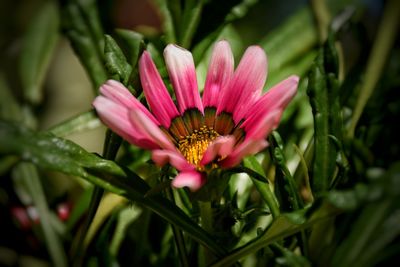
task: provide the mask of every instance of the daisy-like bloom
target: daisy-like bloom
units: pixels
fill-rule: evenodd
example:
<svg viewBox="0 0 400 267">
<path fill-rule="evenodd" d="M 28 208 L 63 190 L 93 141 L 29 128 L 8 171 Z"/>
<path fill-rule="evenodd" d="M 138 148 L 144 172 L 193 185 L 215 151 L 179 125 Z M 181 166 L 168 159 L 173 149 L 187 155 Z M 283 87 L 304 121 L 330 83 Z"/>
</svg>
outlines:
<svg viewBox="0 0 400 267">
<path fill-rule="evenodd" d="M 132 144 L 152 151 L 152 159 L 159 167 L 168 163 L 180 171 L 172 182 L 173 187 L 179 188 L 187 186 L 193 191 L 198 190 L 206 181 L 208 172 L 217 167 L 228 168 L 238 165 L 245 156 L 256 153 L 267 147 L 266 136 L 277 127 L 283 111 L 295 94 L 297 89 L 299 77 L 291 76 L 273 87 L 266 93 L 262 95 L 262 89 L 265 83 L 267 74 L 267 59 L 264 51 L 259 46 L 250 46 L 245 52 L 235 71 L 234 60 L 228 41 L 220 41 L 215 44 L 210 61 L 202 98 L 199 92 L 193 59 L 190 52 L 178 46 L 170 44 L 164 49 L 164 56 L 170 79 L 176 98 L 176 105 L 170 95 L 149 53 L 144 51 L 139 62 L 139 70 L 141 82 L 148 105 L 148 109 L 141 103 L 119 82 L 110 80 L 101 86 L 100 91 L 101 95 L 94 100 L 93 104 L 101 120 L 116 133 Z"/>
</svg>

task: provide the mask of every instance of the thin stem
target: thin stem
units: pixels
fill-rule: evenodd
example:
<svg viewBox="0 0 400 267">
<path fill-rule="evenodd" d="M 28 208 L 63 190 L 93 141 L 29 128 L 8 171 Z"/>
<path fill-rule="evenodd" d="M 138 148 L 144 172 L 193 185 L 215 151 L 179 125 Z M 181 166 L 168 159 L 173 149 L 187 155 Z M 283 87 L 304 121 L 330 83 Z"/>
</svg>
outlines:
<svg viewBox="0 0 400 267">
<path fill-rule="evenodd" d="M 209 233 L 213 233 L 213 216 L 212 211 L 211 202 L 203 202 L 199 201 L 200 214 L 201 224 L 204 229 Z M 203 259 L 201 259 L 201 265 L 207 266 L 216 259 L 214 255 L 208 248 L 204 247 L 202 247 L 203 257 Z"/>
<path fill-rule="evenodd" d="M 172 229 L 179 257 L 181 263 L 183 267 L 186 267 L 190 266 L 189 263 L 187 256 L 185 243 L 182 231 L 176 226 L 172 224 L 171 225 Z M 166 195 L 166 197 L 174 203 L 175 203 L 175 201 L 172 190 L 169 186 L 165 191 Z"/>
<path fill-rule="evenodd" d="M 356 126 L 360 118 L 364 108 L 368 100 L 372 94 L 381 75 L 389 53 L 393 45 L 397 31 L 400 15 L 400 2 L 397 0 L 389 0 L 385 7 L 383 18 L 381 21 L 372 49 L 367 65 L 364 83 L 362 84 L 355 108 L 354 109 L 347 137 L 353 138 Z"/>
</svg>

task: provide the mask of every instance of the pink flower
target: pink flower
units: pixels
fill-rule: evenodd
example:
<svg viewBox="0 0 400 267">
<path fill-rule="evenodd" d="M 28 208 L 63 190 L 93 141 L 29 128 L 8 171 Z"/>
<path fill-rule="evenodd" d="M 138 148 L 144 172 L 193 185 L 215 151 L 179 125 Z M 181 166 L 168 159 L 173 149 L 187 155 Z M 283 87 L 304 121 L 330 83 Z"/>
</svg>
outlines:
<svg viewBox="0 0 400 267">
<path fill-rule="evenodd" d="M 172 182 L 173 186 L 178 188 L 187 186 L 193 191 L 198 190 L 206 181 L 206 173 L 217 167 L 228 168 L 238 165 L 245 156 L 256 153 L 267 147 L 266 137 L 278 124 L 283 111 L 295 94 L 299 80 L 298 76 L 292 76 L 276 85 L 262 96 L 262 89 L 265 83 L 267 74 L 267 59 L 264 51 L 259 46 L 252 46 L 247 49 L 235 71 L 233 56 L 228 42 L 220 41 L 215 45 L 210 61 L 202 99 L 199 93 L 193 59 L 190 52 L 180 47 L 170 44 L 163 51 L 172 86 L 175 93 L 177 105 L 173 101 L 154 64 L 149 53 L 145 51 L 142 55 L 139 62 L 140 77 L 148 108 L 142 104 L 119 82 L 110 80 L 101 86 L 100 91 L 101 95 L 94 100 L 93 104 L 101 120 L 116 133 L 131 143 L 142 148 L 152 150 L 152 159 L 159 167 L 168 163 L 175 167 L 179 172 Z"/>
</svg>

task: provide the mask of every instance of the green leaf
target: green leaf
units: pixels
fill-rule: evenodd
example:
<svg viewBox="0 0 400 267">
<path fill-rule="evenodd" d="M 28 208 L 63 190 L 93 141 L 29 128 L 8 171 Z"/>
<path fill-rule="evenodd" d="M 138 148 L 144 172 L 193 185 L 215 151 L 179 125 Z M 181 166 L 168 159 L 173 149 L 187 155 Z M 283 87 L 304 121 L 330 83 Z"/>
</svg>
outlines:
<svg viewBox="0 0 400 267">
<path fill-rule="evenodd" d="M 145 44 L 143 39 L 143 35 L 133 31 L 120 29 L 117 29 L 115 37 L 124 53 L 126 57 L 127 61 L 132 67 L 129 83 L 125 85 L 131 86 L 135 90 L 134 95 L 139 96 L 142 91 L 142 87 L 139 76 L 138 65 L 139 57 L 144 49 L 145 48 Z"/>
<path fill-rule="evenodd" d="M 126 60 L 125 56 L 113 38 L 109 35 L 105 35 L 105 46 L 104 50 L 105 54 L 105 66 L 109 74 L 114 80 L 118 80 L 125 84 L 127 84 L 130 75 L 132 71 L 132 67 Z"/>
<path fill-rule="evenodd" d="M 13 171 L 13 175 L 22 179 L 32 198 L 34 204 L 37 209 L 40 220 L 40 225 L 44 235 L 46 246 L 51 258 L 54 265 L 62 267 L 64 266 L 68 266 L 68 262 L 60 236 L 57 235 L 56 230 L 51 222 L 52 218 L 51 212 L 50 212 L 41 183 L 38 172 L 36 168 L 33 164 L 29 163 L 20 163 L 15 167 Z"/>
<path fill-rule="evenodd" d="M 333 35 L 331 33 L 328 39 L 320 49 L 309 75 L 309 82 L 307 91 L 312 109 L 314 121 L 314 156 L 311 183 L 314 195 L 317 196 L 328 189 L 335 177 L 334 172 L 336 165 L 337 154 L 342 145 L 342 123 L 341 106 L 339 100 L 339 85 L 337 80 L 338 72 L 337 54 L 334 45 Z"/>
<path fill-rule="evenodd" d="M 168 1 L 164 0 L 156 0 L 157 5 L 163 17 L 163 29 L 166 36 L 166 42 L 169 43 L 176 43 L 176 31 L 174 26 L 173 17 L 172 18 L 171 12 L 168 6 Z"/>
<path fill-rule="evenodd" d="M 144 47 L 144 42 L 143 40 L 144 38 L 142 34 L 129 30 L 121 29 L 117 29 L 116 32 L 116 39 L 120 45 L 123 50 L 125 55 L 126 55 L 127 61 L 131 66 L 136 66 L 139 59 L 139 54 L 140 56 L 141 51 Z"/>
<path fill-rule="evenodd" d="M 81 1 L 75 0 L 68 0 L 61 8 L 62 27 L 66 35 L 69 39 L 73 48 L 79 59 L 85 68 L 96 92 L 100 85 L 106 81 L 107 77 L 107 73 L 104 66 L 103 57 L 104 44 L 103 39 L 103 35 L 100 20 L 98 15 L 96 2 L 92 0 Z"/>
<path fill-rule="evenodd" d="M 77 133 L 93 129 L 100 127 L 101 123 L 93 110 L 76 115 L 76 116 L 50 128 L 50 132 L 58 136 L 67 136 L 73 133 Z"/>
<path fill-rule="evenodd" d="M 42 99 L 43 82 L 50 62 L 51 57 L 56 46 L 59 34 L 59 13 L 56 5 L 54 1 L 46 1 L 43 6 L 39 9 L 39 13 L 32 20 L 23 40 L 19 69 L 20 73 L 21 81 L 23 88 L 23 94 L 25 99 L 34 104 L 40 103 Z"/>
<path fill-rule="evenodd" d="M 143 197 L 151 189 L 141 178 L 134 173 L 117 165 L 115 162 L 103 159 L 93 154 L 87 152 L 77 145 L 70 141 L 56 137 L 49 133 L 35 132 L 17 125 L 0 121 L 0 153 L 4 154 L 17 155 L 24 160 L 30 161 L 41 168 L 51 170 L 59 171 L 67 174 L 81 177 L 94 184 L 116 194 L 123 196 L 132 201 L 136 201 L 159 215 L 167 221 L 179 227 L 198 242 L 211 250 L 218 256 L 225 254 L 225 249 L 217 244 L 213 238 L 187 216 L 184 212 L 162 196 L 158 195 Z"/>
<path fill-rule="evenodd" d="M 180 29 L 180 35 L 179 44 L 183 47 L 188 49 L 191 45 L 192 39 L 197 28 L 201 17 L 202 11 L 204 4 L 205 0 L 200 0 L 198 1 L 186 1 L 185 6 L 183 13 L 181 26 Z"/>
<path fill-rule="evenodd" d="M 287 211 L 300 209 L 304 207 L 304 204 L 299 194 L 299 190 L 297 185 L 292 176 L 287 166 L 286 159 L 283 150 L 284 149 L 282 140 L 278 132 L 274 131 L 270 136 L 271 144 L 271 156 L 273 161 L 276 165 L 275 190 L 279 200 L 281 210 Z"/>
<path fill-rule="evenodd" d="M 265 183 L 258 181 L 260 180 L 255 179 L 249 174 L 253 183 L 263 199 L 265 201 L 269 208 L 274 218 L 275 218 L 280 215 L 279 205 L 276 198 L 271 189 L 269 186 L 269 183 Z M 249 156 L 244 159 L 244 164 L 246 167 L 251 169 L 258 173 L 258 174 L 263 175 L 264 172 L 261 165 L 260 164 L 254 156 Z"/>
</svg>

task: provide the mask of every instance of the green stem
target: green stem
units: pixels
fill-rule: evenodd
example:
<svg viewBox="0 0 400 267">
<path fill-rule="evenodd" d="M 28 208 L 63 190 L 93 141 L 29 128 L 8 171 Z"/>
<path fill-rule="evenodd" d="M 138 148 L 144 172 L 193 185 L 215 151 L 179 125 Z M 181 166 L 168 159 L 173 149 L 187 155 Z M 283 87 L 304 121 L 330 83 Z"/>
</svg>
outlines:
<svg viewBox="0 0 400 267">
<path fill-rule="evenodd" d="M 172 229 L 179 257 L 180 260 L 183 267 L 190 267 L 189 262 L 187 256 L 185 243 L 182 231 L 176 226 L 173 224 L 171 224 Z M 171 202 L 175 203 L 175 199 L 174 198 L 173 193 L 170 187 L 169 186 L 166 190 L 166 196 Z"/>
<path fill-rule="evenodd" d="M 397 0 L 389 0 L 385 7 L 383 18 L 378 29 L 377 33 L 367 65 L 364 82 L 361 87 L 359 95 L 356 105 L 354 109 L 347 137 L 353 138 L 356 126 L 360 118 L 364 108 L 368 100 L 372 94 L 381 75 L 389 53 L 395 40 L 400 16 L 400 2 Z"/>
<path fill-rule="evenodd" d="M 203 202 L 199 201 L 200 214 L 201 224 L 203 228 L 204 229 L 209 233 L 213 233 L 213 216 L 212 211 L 211 202 Z M 203 258 L 204 259 L 200 259 L 201 263 L 200 265 L 207 266 L 216 259 L 215 258 L 214 254 L 207 248 L 202 246 Z"/>
</svg>

